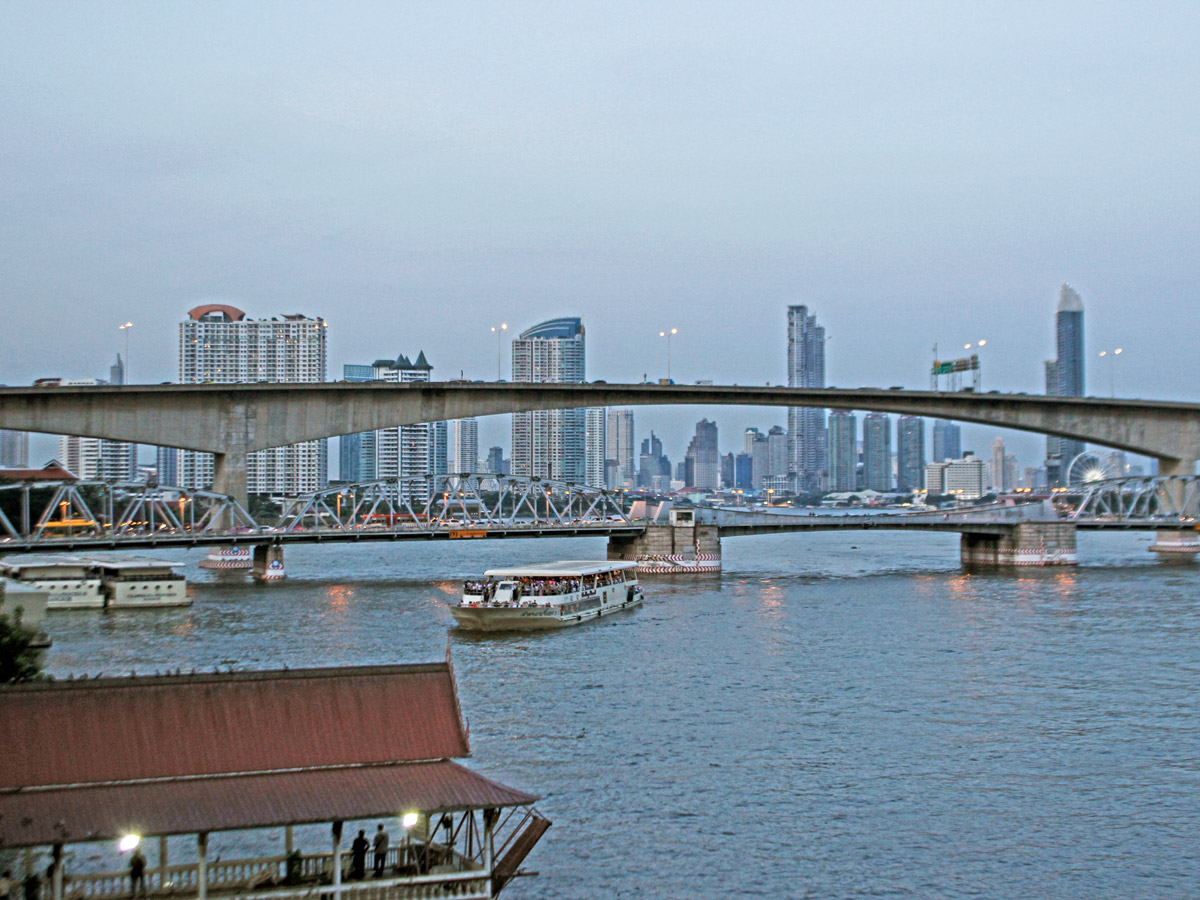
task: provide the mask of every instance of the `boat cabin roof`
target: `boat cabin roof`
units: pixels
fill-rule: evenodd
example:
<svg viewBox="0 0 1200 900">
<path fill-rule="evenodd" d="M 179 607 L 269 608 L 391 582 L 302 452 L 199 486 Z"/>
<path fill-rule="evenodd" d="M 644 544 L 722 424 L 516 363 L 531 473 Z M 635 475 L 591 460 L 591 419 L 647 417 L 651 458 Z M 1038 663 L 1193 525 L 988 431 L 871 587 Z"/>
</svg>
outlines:
<svg viewBox="0 0 1200 900">
<path fill-rule="evenodd" d="M 520 577 L 539 578 L 578 577 L 614 571 L 620 571 L 637 567 L 634 561 L 581 561 L 577 560 L 538 564 L 520 567 L 490 569 L 484 573 L 486 577 L 503 578 L 515 578 Z"/>
</svg>

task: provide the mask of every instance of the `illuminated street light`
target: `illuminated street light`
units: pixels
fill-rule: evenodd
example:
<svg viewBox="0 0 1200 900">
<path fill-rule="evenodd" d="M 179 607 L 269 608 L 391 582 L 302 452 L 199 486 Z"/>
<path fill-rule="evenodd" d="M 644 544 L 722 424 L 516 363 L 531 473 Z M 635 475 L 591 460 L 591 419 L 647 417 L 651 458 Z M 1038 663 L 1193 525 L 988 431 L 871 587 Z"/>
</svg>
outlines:
<svg viewBox="0 0 1200 900">
<path fill-rule="evenodd" d="M 126 834 L 119 839 L 118 848 L 122 853 L 129 852 L 137 848 L 140 843 L 140 836 L 135 834 Z"/>
<path fill-rule="evenodd" d="M 498 326 L 492 326 L 491 331 L 497 334 L 498 342 L 498 381 L 503 380 L 502 357 L 502 333 L 508 329 L 507 323 L 502 323 Z"/>
<path fill-rule="evenodd" d="M 1115 369 L 1116 357 L 1123 353 L 1123 348 L 1115 348 L 1113 351 L 1103 350 L 1099 352 L 1099 357 L 1104 358 L 1109 357 L 1110 387 L 1110 396 L 1115 398 Z"/>
<path fill-rule="evenodd" d="M 672 328 L 668 331 L 660 331 L 659 336 L 667 339 L 667 381 L 671 382 L 671 338 L 678 333 L 678 328 Z"/>
</svg>

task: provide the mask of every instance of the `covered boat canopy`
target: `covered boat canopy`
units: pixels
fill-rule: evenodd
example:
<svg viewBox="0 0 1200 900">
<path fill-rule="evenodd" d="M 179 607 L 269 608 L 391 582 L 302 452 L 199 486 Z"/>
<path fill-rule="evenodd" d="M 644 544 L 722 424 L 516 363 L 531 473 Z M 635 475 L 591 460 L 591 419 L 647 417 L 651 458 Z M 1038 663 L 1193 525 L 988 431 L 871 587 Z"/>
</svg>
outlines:
<svg viewBox="0 0 1200 900">
<path fill-rule="evenodd" d="M 549 578 L 580 577 L 614 571 L 620 571 L 636 568 L 637 563 L 633 561 L 585 561 L 565 561 L 518 567 L 491 569 L 484 573 L 486 577 L 501 578 Z"/>
</svg>

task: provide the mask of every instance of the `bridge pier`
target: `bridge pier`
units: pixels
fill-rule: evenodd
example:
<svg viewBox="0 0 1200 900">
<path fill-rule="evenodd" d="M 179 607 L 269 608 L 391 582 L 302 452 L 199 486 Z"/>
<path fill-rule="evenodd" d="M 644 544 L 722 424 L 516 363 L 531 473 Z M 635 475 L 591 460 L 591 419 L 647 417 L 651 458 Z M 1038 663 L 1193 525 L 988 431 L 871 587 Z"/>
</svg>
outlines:
<svg viewBox="0 0 1200 900">
<path fill-rule="evenodd" d="M 608 560 L 636 561 L 638 574 L 685 574 L 689 575 L 719 573 L 721 569 L 721 544 L 717 526 L 695 523 L 691 510 L 672 510 L 672 524 L 648 525 L 644 534 L 632 537 L 614 536 L 608 539 Z"/>
<path fill-rule="evenodd" d="M 1053 523 L 1034 522 L 1017 524 L 1006 534 L 962 532 L 959 556 L 964 566 L 1044 566 L 1077 564 L 1076 525 L 1069 523 Z"/>
<path fill-rule="evenodd" d="M 282 545 L 274 544 L 259 544 L 254 547 L 254 580 L 267 583 L 285 578 L 285 572 Z"/>
<path fill-rule="evenodd" d="M 1161 561 L 1182 562 L 1191 562 L 1200 552 L 1200 533 L 1194 530 L 1166 530 L 1156 532 L 1155 539 L 1148 549 L 1158 554 Z"/>
</svg>

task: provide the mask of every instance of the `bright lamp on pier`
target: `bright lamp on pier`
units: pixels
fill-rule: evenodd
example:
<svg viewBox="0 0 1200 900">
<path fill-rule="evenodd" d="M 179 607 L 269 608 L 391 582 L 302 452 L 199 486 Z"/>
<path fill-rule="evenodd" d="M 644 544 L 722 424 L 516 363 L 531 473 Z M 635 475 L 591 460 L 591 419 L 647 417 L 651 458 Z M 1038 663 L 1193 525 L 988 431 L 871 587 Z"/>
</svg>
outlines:
<svg viewBox="0 0 1200 900">
<path fill-rule="evenodd" d="M 406 813 L 402 816 L 401 821 L 402 826 L 406 829 L 410 829 L 416 825 L 419 819 L 419 814 L 411 812 L 410 813 Z"/>
<path fill-rule="evenodd" d="M 133 834 L 126 834 L 119 839 L 118 846 L 120 852 L 130 852 L 138 847 L 141 839 L 139 835 Z"/>
</svg>

